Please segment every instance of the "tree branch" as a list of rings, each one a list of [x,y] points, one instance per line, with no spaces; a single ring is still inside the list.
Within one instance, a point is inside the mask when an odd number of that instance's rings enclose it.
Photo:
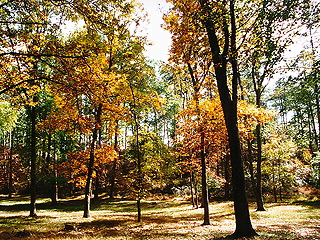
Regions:
[[[11,24],[26,25],[46,25],[50,23],[33,22],[25,22],[9,21],[0,21],[0,24]]]
[[[5,53],[0,53],[0,57],[3,56],[8,55],[19,56],[34,57],[38,58],[45,57],[50,57],[67,58],[81,58],[86,57],[85,55],[79,56],[70,56],[66,55],[52,54],[37,54],[27,53],[11,52],[7,52]]]
[[[22,84],[26,82],[30,82],[36,80],[34,79],[28,79],[30,80],[25,80],[18,83],[10,86],[0,91],[0,95],[12,89],[17,87]]]

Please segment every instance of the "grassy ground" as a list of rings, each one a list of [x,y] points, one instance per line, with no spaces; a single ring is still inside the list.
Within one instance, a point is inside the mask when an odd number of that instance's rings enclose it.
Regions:
[[[233,206],[231,202],[212,202],[210,208],[211,226],[201,226],[203,209],[193,209],[188,202],[183,199],[157,200],[143,201],[142,205],[143,211],[143,223],[136,222],[136,209],[134,201],[113,201],[101,200],[93,205],[90,218],[82,218],[82,199],[61,200],[56,206],[52,206],[48,199],[39,199],[37,206],[37,218],[28,218],[28,198],[19,197],[11,200],[0,198],[0,239],[97,239],[159,239],[163,240],[174,239],[222,239],[226,236],[233,233],[235,226],[233,211]],[[285,203],[273,204],[266,204],[267,212],[256,212],[253,205],[251,211],[252,222],[259,235],[256,239],[320,239],[320,201],[304,202],[292,204]],[[29,231],[32,235],[28,237],[17,237],[16,233],[24,230]],[[63,230],[66,223],[76,226],[77,230],[73,231],[67,231]]]

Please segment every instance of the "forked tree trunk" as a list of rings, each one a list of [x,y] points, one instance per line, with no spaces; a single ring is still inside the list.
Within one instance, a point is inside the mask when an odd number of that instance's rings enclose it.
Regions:
[[[98,131],[100,128],[101,122],[102,104],[100,103],[96,111],[95,122],[95,126],[93,130],[92,137],[92,139],[90,149],[90,153],[88,167],[88,171],[85,189],[84,210],[84,212],[83,217],[87,218],[90,217],[90,202],[92,186],[92,176],[94,168],[95,149],[98,135]]]
[[[236,31],[234,5],[233,0],[230,1],[230,10],[231,34],[230,36],[227,24],[223,29],[225,40],[224,52],[220,55],[220,43],[216,34],[215,22],[209,17],[212,10],[208,0],[199,0],[205,14],[207,14],[203,21],[206,28],[213,59],[218,89],[223,111],[228,134],[228,138],[232,171],[232,178],[234,201],[234,206],[236,222],[236,229],[232,237],[251,237],[257,235],[251,223],[248,204],[245,191],[245,180],[239,135],[237,120],[237,91],[239,74],[236,57],[237,55],[235,43],[236,43]],[[232,67],[232,97],[231,97],[228,85],[227,68],[227,59],[230,55]],[[227,44],[231,42],[229,47]]]

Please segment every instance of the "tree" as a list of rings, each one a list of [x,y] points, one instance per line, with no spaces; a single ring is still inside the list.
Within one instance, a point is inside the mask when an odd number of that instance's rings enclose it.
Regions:
[[[218,89],[223,111],[227,130],[230,151],[230,155],[232,170],[232,177],[234,197],[234,205],[236,221],[236,229],[233,235],[235,237],[248,237],[256,235],[256,233],[252,227],[245,191],[245,183],[243,166],[240,143],[237,121],[238,82],[239,78],[239,75],[237,59],[237,49],[235,8],[234,1],[222,2],[214,9],[208,0],[200,0],[201,9],[204,16],[202,21],[207,32],[213,60]],[[232,73],[232,90],[230,91],[228,84],[228,77],[227,73],[228,69],[228,58],[231,65]],[[218,13],[223,22],[222,26],[218,26],[215,21],[212,14],[215,10],[222,11]],[[223,34],[224,45],[219,42],[217,34],[219,27]]]

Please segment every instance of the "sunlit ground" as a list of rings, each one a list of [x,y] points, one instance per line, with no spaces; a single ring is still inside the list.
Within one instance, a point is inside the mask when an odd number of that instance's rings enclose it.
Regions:
[[[179,198],[167,200],[157,200],[143,201],[142,205],[143,209],[142,216],[143,220],[140,224],[136,220],[136,209],[134,201],[117,201],[113,202],[102,200],[94,204],[89,218],[82,218],[82,199],[61,200],[57,206],[52,206],[48,199],[39,199],[38,204],[37,218],[28,218],[28,199],[24,198],[9,201],[3,198],[0,202],[0,239],[128,239],[220,239],[233,233],[235,226],[232,202],[213,202],[210,207],[211,225],[202,227],[202,217],[203,209],[194,209],[186,200]],[[286,203],[266,204],[267,212],[256,212],[253,203],[251,209],[252,223],[259,235],[256,239],[320,239],[320,205],[319,201],[290,204]],[[28,237],[15,237],[16,233],[26,229],[32,234]],[[76,226],[77,230],[73,231],[67,231],[63,230],[66,223]]]

